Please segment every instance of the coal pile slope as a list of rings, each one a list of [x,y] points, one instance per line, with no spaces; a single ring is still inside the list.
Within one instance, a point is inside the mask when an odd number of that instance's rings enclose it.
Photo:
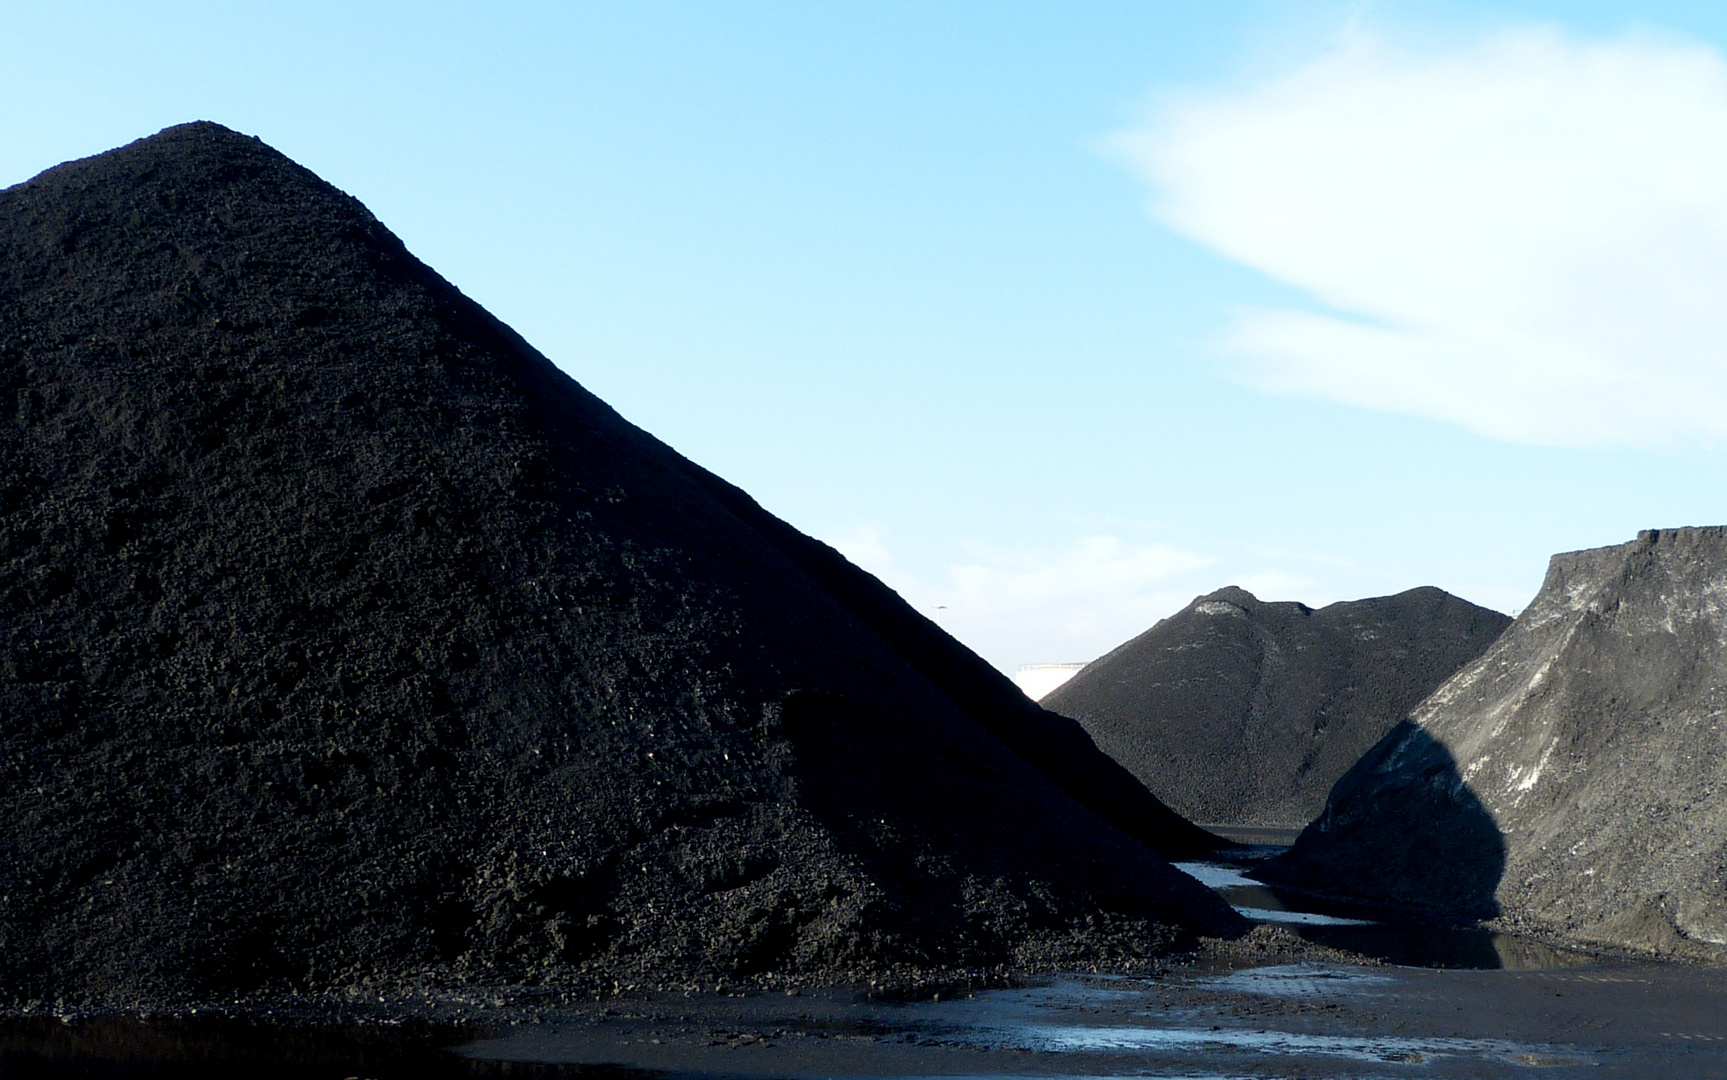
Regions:
[[[1449,915],[1492,917],[1578,942],[1619,948],[1720,954],[1727,945],[1727,724],[1727,528],[1687,528],[1644,532],[1631,544],[1554,556],[1539,595],[1489,651],[1446,683],[1337,784],[1324,814],[1263,877],[1320,891],[1378,899]]]
[[[852,979],[891,969],[1066,963],[1154,955],[1198,932],[1233,934],[1244,924],[1212,895],[1121,830],[1179,852],[1208,842],[1101,756],[1073,723],[1043,712],[878,583],[624,421],[410,255],[362,206],[262,144],[212,124],[188,124],[0,193],[0,779],[0,999],[130,1006],[285,993],[331,995],[479,983],[532,982],[584,991],[750,979]]]
[[[1243,589],[1232,587],[1210,593],[1085,668],[1040,703],[1079,720],[1097,743],[1171,806],[1195,821],[1300,827],[1317,816],[1333,783],[1417,704],[1460,667],[1482,654],[1511,620],[1432,587],[1313,609],[1296,602],[1262,602]]]

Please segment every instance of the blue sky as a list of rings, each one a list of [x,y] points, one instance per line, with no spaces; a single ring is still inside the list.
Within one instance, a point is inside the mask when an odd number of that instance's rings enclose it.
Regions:
[[[0,183],[199,117],[255,134],[367,203],[416,252],[626,416],[878,573],[999,666],[1088,659],[1225,583],[1313,605],[1432,584],[1507,611],[1528,601],[1552,552],[1619,542],[1645,527],[1726,522],[1727,328],[1714,289],[1727,275],[1727,15],[1715,5],[1646,3],[990,3],[8,5],[0,50]]]

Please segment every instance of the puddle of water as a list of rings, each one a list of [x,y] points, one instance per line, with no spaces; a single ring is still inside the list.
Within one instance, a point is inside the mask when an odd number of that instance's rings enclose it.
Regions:
[[[1292,845],[1303,830],[1302,826],[1266,826],[1200,823],[1200,827],[1225,838],[1255,848],[1269,848],[1275,852],[1286,850]]]
[[[1287,925],[1300,936],[1314,943],[1351,951],[1402,966],[1444,968],[1538,970],[1581,966],[1595,962],[1592,957],[1547,946],[1534,941],[1473,926],[1438,926],[1401,921],[1365,906],[1316,898],[1268,886],[1246,876],[1240,863],[1190,862],[1175,865],[1214,890],[1246,918]]]
[[[1270,996],[1310,998],[1339,995],[1358,995],[1375,987],[1390,985],[1396,981],[1391,976],[1363,970],[1310,963],[1302,963],[1245,969],[1197,981],[1197,985],[1214,990]]]
[[[1242,865],[1206,862],[1188,862],[1175,865],[1217,892],[1245,915],[1259,920],[1330,925],[1366,925],[1386,921],[1383,912],[1365,905],[1308,896],[1271,886],[1246,876]]]
[[[1544,1046],[1485,1039],[1336,1036],[1257,1029],[1051,1026],[1031,1026],[1019,1032],[1019,1049],[1050,1052],[1147,1051],[1191,1052],[1196,1050],[1252,1053],[1283,1056],[1310,1055],[1364,1061],[1416,1063],[1447,1057],[1468,1057],[1520,1064],[1536,1059],[1557,1064],[1587,1064],[1587,1060]]]
[[[1202,1068],[1208,1056],[1331,1058],[1339,1061],[1406,1064],[1462,1059],[1509,1064],[1592,1064],[1591,1059],[1577,1048],[1495,1039],[1357,1034],[1329,1034],[1172,1021],[1171,1015],[1145,1011],[1138,984],[1127,979],[1110,987],[1066,981],[1048,986],[982,994],[955,1013],[925,1012],[913,1038],[923,1045],[954,1045],[1047,1054],[1167,1054],[1185,1057]],[[1370,997],[1398,983],[1390,974],[1332,965],[1303,963],[1241,970],[1199,980],[1194,984],[1209,990],[1289,998]]]
[[[1270,909],[1235,904],[1235,910],[1246,918],[1261,922],[1273,922],[1300,925],[1331,926],[1375,926],[1371,921],[1345,918],[1315,913]]]
[[[1214,889],[1259,887],[1261,883],[1245,876],[1237,866],[1210,862],[1179,862],[1174,864],[1176,868],[1199,880],[1202,884]]]

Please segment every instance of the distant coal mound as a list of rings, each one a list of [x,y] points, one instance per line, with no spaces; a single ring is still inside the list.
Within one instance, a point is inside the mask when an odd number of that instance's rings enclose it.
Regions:
[[[1080,720],[1100,748],[1123,764],[1169,805],[1192,819],[1205,822],[1300,827],[1318,816],[1332,783],[1447,677],[1483,652],[1509,624],[1510,618],[1430,587],[1313,610],[1299,603],[1260,601],[1243,589],[1232,587],[1210,593],[1088,666],[1041,701],[1045,707]]]
[[[1271,881],[1410,907],[1442,916],[1491,917],[1580,943],[1659,952],[1727,952],[1727,623],[1727,528],[1646,531],[1630,544],[1554,556],[1540,594],[1487,653],[1449,680],[1338,783],[1321,818],[1309,826],[1289,853],[1259,874]]]
[[[1044,711],[872,578],[624,421],[416,259],[361,206],[256,140],[201,122],[58,168],[0,195],[0,778],[0,1000],[143,1005],[208,998],[519,981],[595,990],[779,978],[855,978],[891,968],[1045,964],[1159,953],[1197,933],[1233,934],[1245,925],[1213,895],[1141,844],[1178,855],[1216,842],[1165,809],[1068,721]]]

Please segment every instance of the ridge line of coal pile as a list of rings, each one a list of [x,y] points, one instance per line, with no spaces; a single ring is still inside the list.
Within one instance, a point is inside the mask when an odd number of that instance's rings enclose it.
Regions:
[[[1205,934],[1236,935],[1246,923],[1145,844],[1184,853],[1213,842],[1135,788],[1077,731],[1002,689],[1006,681],[867,576],[625,421],[413,256],[360,205],[256,140],[201,122],[50,170],[0,199],[0,783],[0,1005],[152,1008],[214,1000],[361,1000],[511,984],[579,994],[752,982],[768,985],[1153,962]]]
[[[1487,649],[1512,619],[1431,587],[1312,609],[1298,602],[1265,602],[1233,585],[1197,598],[1184,609],[1090,664],[1043,699],[1042,705],[1077,718],[1099,745],[1174,810],[1196,821],[1298,828],[1318,815],[1338,778],[1447,677]]]
[[[752,525],[830,593],[868,628],[884,637],[927,679],[1043,775],[1121,831],[1170,858],[1190,857],[1235,845],[1195,825],[1159,800],[1134,774],[1100,749],[1079,722],[1031,702],[1004,674],[987,664],[877,579],[850,563],[836,550],[769,515],[744,492],[709,473],[704,478],[724,505]]]

